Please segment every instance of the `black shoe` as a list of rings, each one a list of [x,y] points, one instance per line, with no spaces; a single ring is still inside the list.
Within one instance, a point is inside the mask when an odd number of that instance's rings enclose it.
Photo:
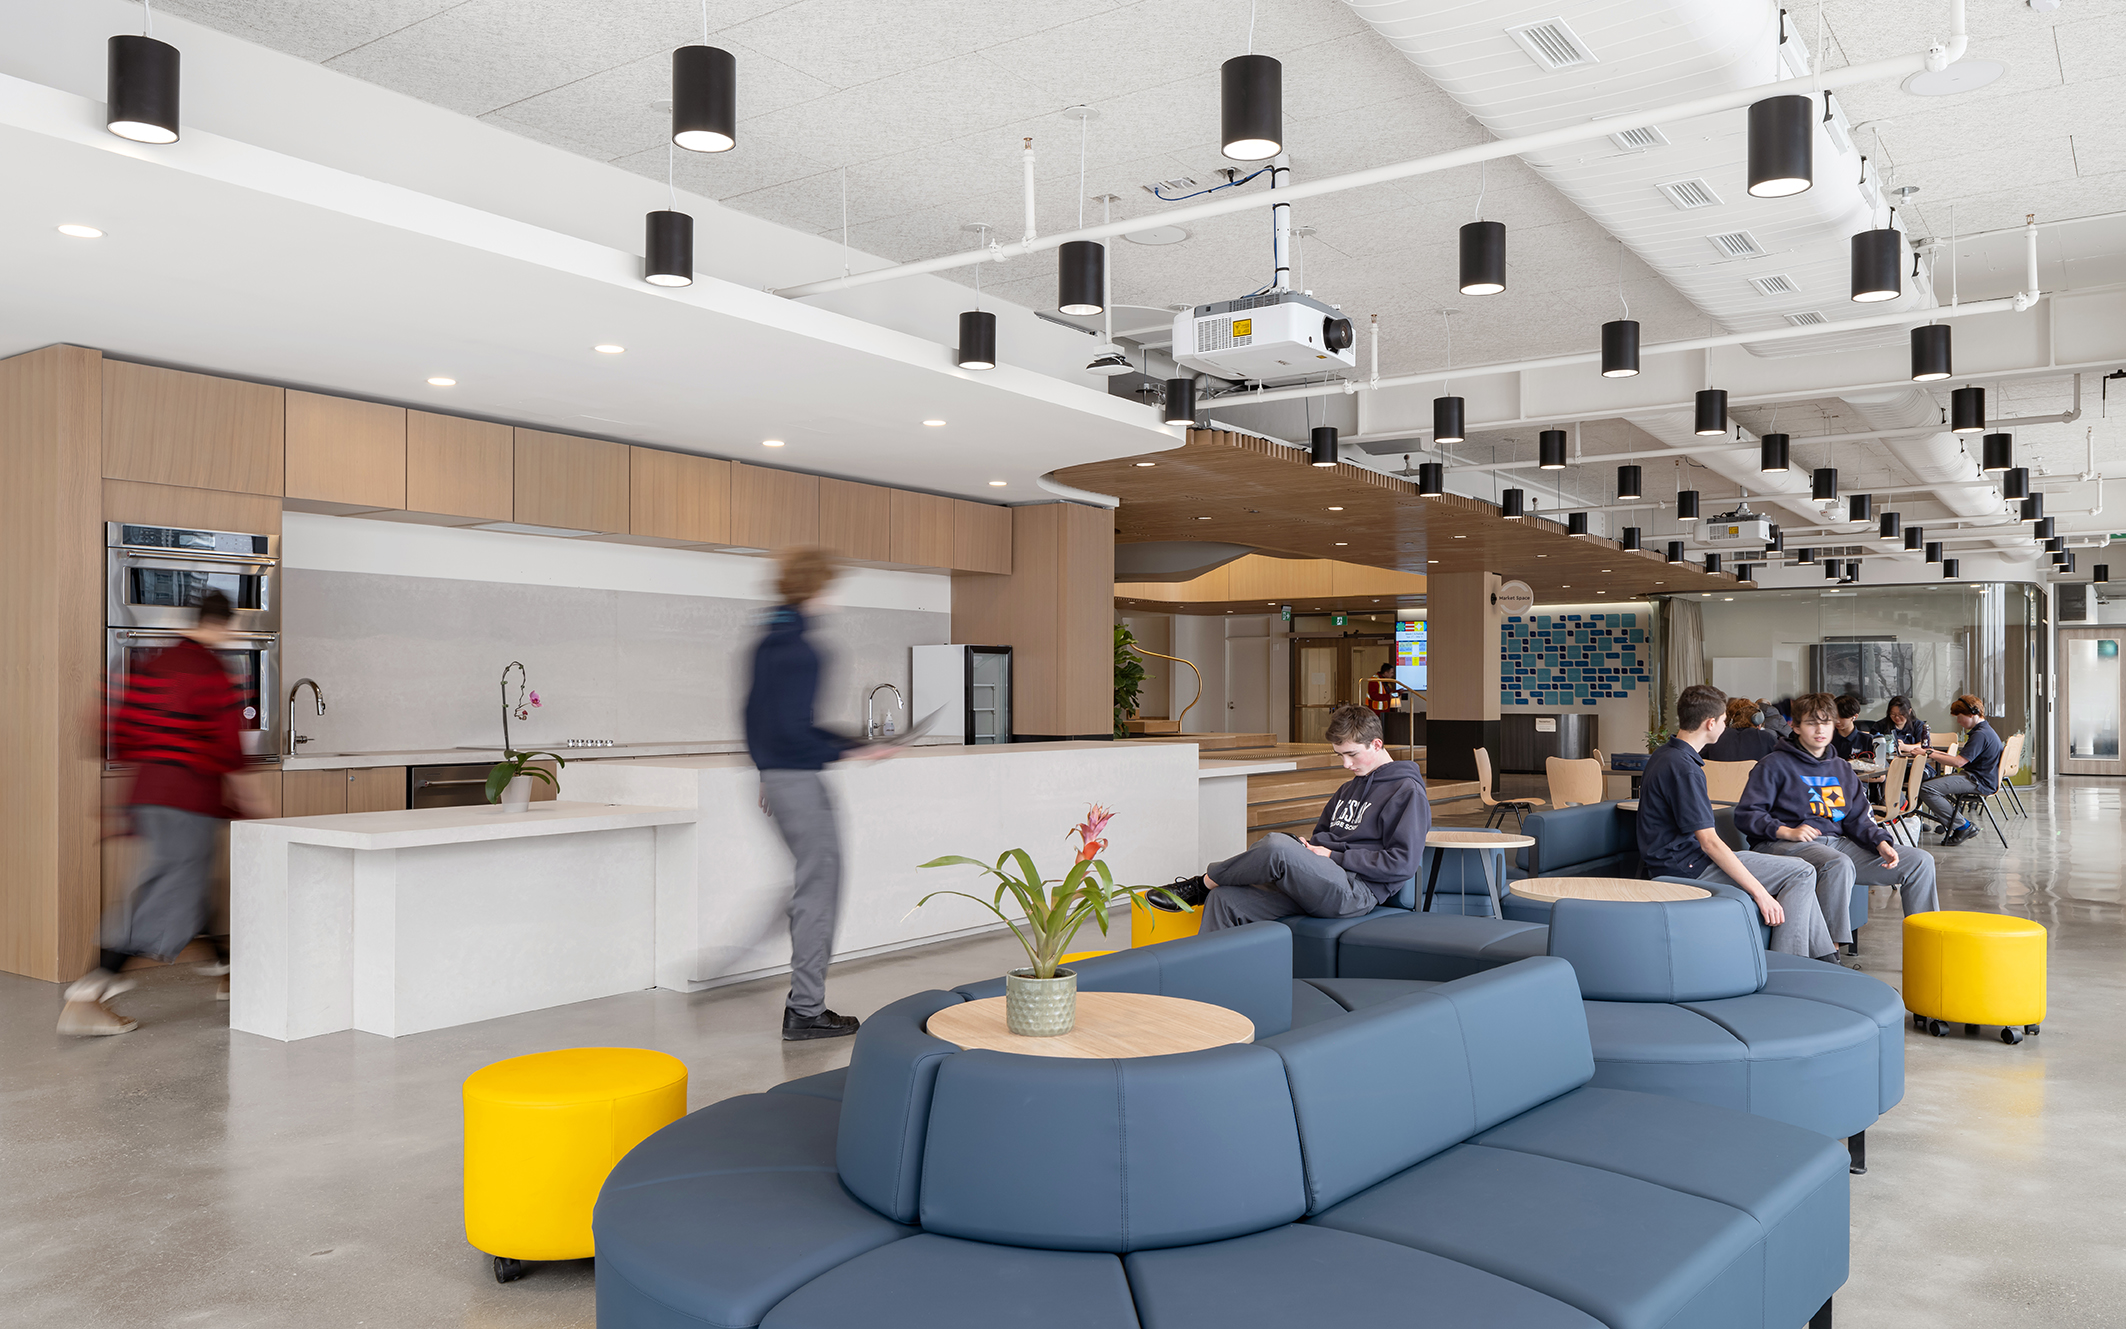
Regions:
[[[1980,827],[1974,822],[1967,822],[1960,828],[1949,835],[1944,841],[1945,846],[1953,846],[1962,844],[1976,837],[1979,833]]]
[[[824,1010],[817,1016],[805,1017],[786,1007],[784,1015],[782,1036],[785,1041],[798,1041],[849,1036],[857,1032],[861,1022],[855,1017],[840,1015],[830,1010]]]
[[[1181,912],[1182,906],[1199,907],[1206,902],[1208,890],[1202,875],[1191,877],[1179,878],[1169,885],[1146,892],[1145,899],[1150,906],[1170,912]]]

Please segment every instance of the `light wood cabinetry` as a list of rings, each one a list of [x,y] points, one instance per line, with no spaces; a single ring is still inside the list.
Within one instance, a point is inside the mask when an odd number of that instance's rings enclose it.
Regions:
[[[400,407],[292,390],[286,392],[286,445],[285,490],[287,508],[338,515],[406,507],[407,409]]]
[[[507,425],[409,410],[406,423],[406,495],[402,519],[431,524],[456,525],[512,520],[515,514],[513,429]],[[401,514],[378,513],[390,518]]]
[[[639,447],[630,447],[630,508],[627,532],[638,539],[679,544],[730,545],[732,461]]]
[[[951,568],[958,571],[1008,574],[1012,569],[1012,508],[963,500],[954,500],[954,536]]]
[[[407,806],[407,767],[372,767],[347,770],[347,811],[351,813],[404,810]]]
[[[819,481],[819,510],[820,544],[843,557],[868,562],[892,562],[892,491],[884,487],[822,477]]]
[[[102,481],[102,520],[260,534],[279,534],[282,524],[282,499],[272,497],[115,480]]]
[[[919,567],[952,568],[955,531],[954,499],[945,497],[895,489],[892,495],[892,519],[891,562]]]
[[[348,771],[344,768],[282,772],[282,817],[302,817],[343,814],[348,810]]]
[[[792,545],[811,545],[820,543],[820,480],[815,476],[733,462],[732,467],[731,544],[742,547],[772,550]]]
[[[278,496],[283,493],[285,410],[282,388],[117,361],[104,361],[102,376],[103,475],[108,478],[203,489]]]
[[[629,446],[623,444],[522,428],[514,429],[514,522],[529,525],[609,533],[627,533],[630,524]]]
[[[1009,575],[954,573],[951,639],[962,642],[1013,646],[1014,734],[1021,737],[1097,737],[1112,733],[1113,516],[1108,510],[1065,503],[1013,507],[1013,565]]]

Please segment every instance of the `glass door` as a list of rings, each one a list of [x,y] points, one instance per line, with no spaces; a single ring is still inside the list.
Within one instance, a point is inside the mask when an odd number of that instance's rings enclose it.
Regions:
[[[2064,746],[2059,759],[2063,775],[2126,775],[2120,752],[2121,705],[2126,702],[2126,670],[2122,670],[2121,648],[2126,639],[2126,628],[2061,628],[2059,634],[2062,663],[2061,729]]]

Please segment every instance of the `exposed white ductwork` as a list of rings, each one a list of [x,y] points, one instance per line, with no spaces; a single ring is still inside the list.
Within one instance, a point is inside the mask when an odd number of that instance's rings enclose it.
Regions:
[[[1983,478],[1977,461],[1964,451],[1960,439],[1944,427],[1939,434],[1902,440],[1883,450],[1919,484],[1939,486],[1930,495],[1955,515],[1973,517],[1999,512],[2001,498],[1988,486],[1965,486],[1949,483]],[[1930,392],[1918,387],[1841,397],[1871,428],[1902,429],[1941,423],[1941,408]]]
[[[1821,522],[1824,513],[1810,501],[1811,486],[1807,470],[1797,467],[1783,473],[1764,474],[1759,468],[1757,454],[1743,451],[1692,454],[1688,459],[1737,484],[1751,499],[1762,499],[1758,506],[1773,504],[1806,523]],[[1678,460],[1685,458],[1684,449],[1694,449],[1705,442],[1694,433],[1695,417],[1691,412],[1666,412],[1657,414],[1625,416],[1631,424],[1678,451]],[[1734,431],[1740,440],[1755,443],[1755,436],[1740,428]],[[1651,488],[1659,483],[1653,474],[1644,481]],[[1650,459],[1649,467],[1658,466],[1658,459]]]

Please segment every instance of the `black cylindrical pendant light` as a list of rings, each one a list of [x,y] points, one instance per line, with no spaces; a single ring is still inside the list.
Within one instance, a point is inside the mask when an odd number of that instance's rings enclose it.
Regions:
[[[956,362],[959,367],[972,370],[988,370],[996,365],[996,323],[994,313],[986,311],[963,311],[959,317],[959,340]],[[1186,386],[1192,386],[1191,380],[1179,380]]]
[[[1748,121],[1748,192],[1754,197],[1784,197],[1806,191],[1812,185],[1812,154],[1815,117],[1813,99],[1804,95],[1785,95],[1765,99],[1750,106]]]
[[[1070,241],[1058,248],[1058,309],[1066,315],[1081,316],[1098,315],[1103,309],[1106,257],[1105,245],[1091,241]]]
[[[1916,551],[1921,549],[1924,542],[1924,526],[1913,525],[1905,527],[1903,531],[1904,547],[1907,551]]]
[[[672,59],[672,142],[680,148],[696,152],[713,153],[727,151],[736,145],[736,61],[730,52],[703,44],[675,48]]]
[[[1879,515],[1879,539],[1885,540],[1898,539],[1901,534],[1901,514],[1894,511],[1886,511]]]
[[[1684,522],[1696,522],[1699,518],[1699,492],[1695,490],[1680,490],[1676,496],[1676,515],[1678,520]]]
[[[1169,425],[1192,425],[1196,417],[1195,396],[1195,382],[1193,378],[1178,378],[1165,381],[1165,403],[1162,420]]]
[[[1567,533],[1571,536],[1586,536],[1589,532],[1589,521],[1588,514],[1582,510],[1567,514]]]
[[[1985,432],[1985,392],[1983,388],[1967,386],[1953,390],[1951,402],[1951,432],[1960,434],[1981,433]]]
[[[1738,582],[1753,582],[1755,568],[1749,563],[1737,563],[1734,568],[1734,573]]]
[[[1850,240],[1851,301],[1867,303],[1896,299],[1901,293],[1902,236],[1895,228],[1881,228],[1855,233]]]
[[[1848,497],[1849,522],[1865,522],[1871,519],[1871,494],[1857,494]]]
[[[1221,66],[1221,143],[1223,154],[1230,159],[1246,161],[1268,160],[1282,151],[1281,62],[1267,55],[1249,54],[1229,59]]]
[[[153,144],[169,144],[179,138],[180,54],[175,47],[149,37],[137,35],[116,35],[109,38],[107,52],[107,131],[132,141]]]
[[[1960,575],[1960,560],[1951,558],[1941,561],[1943,579],[1958,579]]]
[[[2092,567],[2091,579],[2093,583],[2108,583],[2108,564],[2097,564]]]
[[[644,279],[647,283],[665,287],[681,287],[691,285],[693,280],[693,218],[688,214],[668,210],[650,211],[646,216]]]
[[[1542,430],[1539,435],[1539,470],[1563,470],[1566,465],[1567,436],[1564,430]]]
[[[1665,561],[1669,564],[1678,565],[1685,563],[1686,559],[1684,542],[1678,540],[1668,542]]]
[[[1426,462],[1419,465],[1418,492],[1421,496],[1438,496],[1444,493],[1444,463]]]
[[[2054,518],[2046,517],[2033,522],[2032,538],[2039,541],[2049,541],[2056,538],[2056,522]]]
[[[1499,294],[1506,289],[1506,232],[1503,223],[1495,221],[1473,221],[1462,225],[1459,234],[1459,256],[1460,292],[1465,295],[1480,296]]]
[[[1332,426],[1317,426],[1312,429],[1310,435],[1310,464],[1315,467],[1332,467],[1338,464],[1338,430]]]
[[[1628,464],[1617,467],[1617,499],[1638,499],[1642,497],[1642,482],[1641,467],[1634,464]]]
[[[1943,543],[1938,541],[1929,541],[1924,544],[1924,562],[1931,564],[1941,563],[1943,555]]]
[[[1433,404],[1434,444],[1462,443],[1466,441],[1464,418],[1464,399],[1457,396],[1435,398]]]
[[[1799,550],[1796,561],[1803,565],[1813,564],[1817,561],[1815,548],[1811,547]]]
[[[2011,434],[1995,432],[1984,435],[1982,442],[1982,471],[1991,473],[2008,471],[2013,468],[2013,440]]]
[[[1812,499],[1816,501],[1828,501],[1837,499],[1837,472],[1835,468],[1819,468],[1813,471],[1812,484]]]
[[[1842,577],[1844,569],[1841,560],[1825,560],[1823,564],[1825,578],[1835,580]]]
[[[1709,574],[1718,574],[1721,570],[1721,560],[1722,556],[1718,553],[1706,553],[1703,557],[1703,563],[1704,571]]]
[[[1724,436],[1727,429],[1727,392],[1720,389],[1705,389],[1696,393],[1694,435],[1702,437]]]
[[[2053,535],[2043,541],[2044,551],[2050,554],[2058,554],[2066,552],[2067,548],[2066,536]]]
[[[2012,467],[2003,473],[2002,482],[2002,497],[2007,500],[2022,500],[2030,495],[2029,479],[2030,473],[2028,467]]]
[[[1640,327],[1637,321],[1625,319],[1607,322],[1602,327],[1602,376],[1611,378],[1635,376],[1639,373],[1639,339]]]
[[[1767,553],[1779,553],[1784,552],[1783,532],[1778,525],[1774,524],[1769,527],[1770,534],[1765,547]]]
[[[1524,515],[1524,491],[1519,488],[1508,488],[1503,491],[1500,497],[1500,515],[1507,519],[1521,519]]]
[[[1931,324],[1913,328],[1910,334],[1912,380],[1917,382],[1936,381],[1950,377],[1953,372],[1951,327],[1946,324]]]
[[[2032,490],[2023,500],[2021,506],[2021,519],[2027,521],[2038,521],[2044,518],[2044,493]]]
[[[1783,473],[1789,469],[1789,436],[1781,432],[1762,435],[1760,442],[1760,472],[1765,473]]]
[[[2073,574],[2076,570],[2076,556],[2071,550],[2063,553],[2057,561],[2060,571],[2067,574]]]
[[[1642,548],[1641,541],[1642,529],[1635,526],[1629,526],[1622,529],[1620,546],[1621,550],[1629,552],[1638,551]]]

